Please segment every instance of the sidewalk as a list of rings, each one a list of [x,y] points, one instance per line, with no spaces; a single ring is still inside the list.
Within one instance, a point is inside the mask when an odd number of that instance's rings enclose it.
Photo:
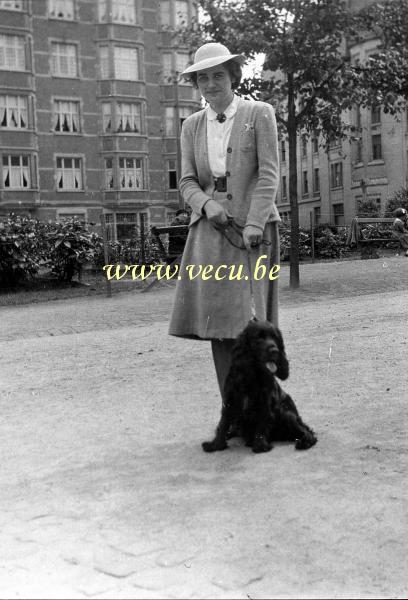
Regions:
[[[255,455],[235,441],[228,451],[209,456],[202,452],[200,442],[210,437],[219,417],[220,404],[208,344],[168,337],[167,324],[174,289],[171,285],[159,287],[151,294],[125,293],[110,298],[64,301],[0,309],[1,452],[2,456],[0,511],[2,542],[0,550],[0,598],[405,598],[408,593],[406,495],[406,459],[408,448],[405,422],[407,391],[408,258],[307,265],[301,267],[302,290],[288,292],[288,268],[282,268],[280,320],[291,364],[291,376],[283,388],[293,395],[306,422],[316,430],[320,442],[306,453],[296,453],[291,445],[279,444],[267,455]]]

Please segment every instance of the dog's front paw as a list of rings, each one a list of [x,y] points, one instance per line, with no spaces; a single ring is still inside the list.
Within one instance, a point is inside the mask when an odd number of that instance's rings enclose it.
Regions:
[[[270,442],[268,442],[264,436],[255,436],[254,442],[252,446],[252,451],[255,453],[267,452],[271,450],[273,446]]]
[[[304,435],[302,438],[296,440],[295,447],[296,450],[306,450],[308,449],[317,443],[317,439],[312,433]]]
[[[226,442],[221,442],[216,439],[210,442],[204,442],[202,443],[202,447],[205,452],[212,452],[225,450],[228,446]]]

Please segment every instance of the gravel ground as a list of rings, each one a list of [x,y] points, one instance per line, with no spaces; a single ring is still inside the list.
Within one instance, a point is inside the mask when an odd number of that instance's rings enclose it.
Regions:
[[[294,293],[287,290],[288,269],[282,268],[280,322],[291,363],[291,376],[283,388],[293,395],[304,419],[318,433],[318,445],[304,453],[294,451],[293,445],[279,444],[266,455],[255,455],[235,440],[227,452],[206,455],[199,443],[211,436],[221,410],[208,344],[168,337],[167,324],[174,288],[163,284],[149,294],[127,293],[108,298],[78,299],[1,309],[0,350],[1,411],[0,447],[2,455],[0,507],[0,598],[406,598],[408,593],[407,544],[407,444],[406,421],[407,382],[408,258],[396,257],[380,260],[303,265],[301,269],[302,288]]]

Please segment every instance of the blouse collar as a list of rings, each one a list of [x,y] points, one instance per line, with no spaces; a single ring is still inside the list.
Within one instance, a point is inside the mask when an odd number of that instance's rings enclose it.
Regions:
[[[225,110],[224,113],[226,115],[227,119],[230,119],[234,117],[237,111],[238,103],[238,97],[234,94],[233,100],[232,101]],[[212,109],[210,105],[208,105],[207,110],[207,119],[211,121],[215,120],[217,116],[218,113],[217,113]]]

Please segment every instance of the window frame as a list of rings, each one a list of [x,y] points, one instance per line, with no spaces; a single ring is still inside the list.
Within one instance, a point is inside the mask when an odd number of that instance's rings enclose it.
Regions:
[[[33,188],[32,165],[32,155],[27,153],[17,154],[14,152],[5,151],[2,155],[2,189],[6,191],[12,191],[19,190],[17,191],[32,190]],[[22,183],[24,176],[26,176],[27,185],[6,185],[6,181],[7,177],[14,180],[17,169]],[[15,165],[11,164],[13,159],[18,158],[20,165]],[[27,159],[27,165],[23,164],[24,159]],[[6,157],[8,164],[4,164]],[[6,175],[6,169],[8,170]]]
[[[166,160],[166,171],[167,175],[166,184],[166,189],[169,191],[177,191],[178,189],[178,177],[177,160],[176,158],[168,157]],[[171,183],[172,175],[170,174],[174,174],[173,177],[175,177],[175,186],[171,186]],[[174,167],[172,168],[171,169],[170,163],[174,163]]]
[[[29,95],[13,94],[2,93],[0,96],[0,129],[13,131],[20,130],[24,131],[29,129]],[[17,105],[13,108],[17,110],[17,119],[21,123],[22,113],[25,112],[25,117],[26,125],[24,126],[19,125],[15,126],[5,125],[4,126],[1,124],[2,120],[2,116],[1,111],[2,110],[1,101],[2,98],[4,98],[4,115],[6,119],[9,111],[14,109],[8,106],[8,98],[17,98]],[[25,107],[20,107],[20,100],[23,100],[25,103]],[[8,117],[10,121],[12,117]]]
[[[372,161],[383,161],[382,142],[382,138],[381,133],[372,133],[371,138],[371,147]],[[375,137],[377,141],[378,142],[379,139],[379,143],[376,143],[374,139]],[[377,155],[378,151],[378,147],[379,149],[379,155]]]
[[[342,188],[343,186],[343,164],[341,161],[337,161],[330,164],[330,185],[331,189],[335,189]],[[339,166],[339,174],[338,172],[340,183],[338,184],[337,185],[336,167]]]
[[[53,130],[54,134],[61,135],[82,135],[81,110],[81,100],[76,98],[71,98],[53,97],[53,111],[52,115],[53,119]],[[72,129],[65,131],[61,129],[57,130],[56,128],[57,122],[57,114],[59,119],[63,118],[64,113],[56,111],[56,103],[67,103],[70,105],[76,105],[78,109],[76,113],[71,111],[65,114],[69,114],[71,119],[71,125]],[[76,114],[77,118],[77,124],[78,128],[77,131],[72,130],[74,125],[73,115]]]
[[[315,195],[319,195],[320,193],[320,168],[318,167],[314,167],[313,174],[313,191]]]
[[[119,173],[118,189],[122,191],[141,191],[146,190],[144,158],[141,156],[129,156],[123,155],[118,157],[118,175]],[[125,178],[125,184],[128,173],[133,175],[134,179],[137,180],[137,171],[140,171],[141,175],[141,186],[134,186],[122,185],[123,178]],[[126,161],[130,161],[130,160],[134,161],[134,166],[132,168],[128,168]],[[140,167],[136,166],[136,161],[140,161]],[[121,161],[124,161],[123,166],[121,166]]]
[[[0,57],[3,52],[4,64],[0,64],[0,71],[15,71],[22,72],[27,71],[26,42],[26,37],[22,35],[9,34],[5,33],[0,33]],[[13,48],[15,64],[11,65],[6,63],[9,57],[10,59],[10,49]],[[1,44],[2,38],[4,41],[4,45]],[[11,44],[6,44],[8,39]]]
[[[57,6],[60,4],[65,7],[67,0],[48,0],[47,4],[48,14],[48,19],[54,19],[60,21],[76,21],[76,0],[68,0],[68,2],[72,2],[72,18],[65,16],[60,16],[51,14],[52,12],[52,4],[55,3],[55,10],[57,10]]]
[[[112,14],[109,16],[108,9],[108,4],[107,0],[98,0],[97,5],[97,14],[99,23],[110,23],[122,25],[129,25],[133,26],[138,25],[138,17],[136,4],[135,0],[111,0],[110,6]],[[126,4],[132,5],[133,11],[133,17],[129,20],[120,20],[119,18],[115,18],[115,8],[120,12],[120,6],[121,4],[125,5]],[[104,14],[107,17],[103,18]],[[122,11],[124,8],[122,5]],[[103,14],[103,8],[105,11]]]
[[[114,77],[115,80],[126,81],[140,81],[140,62],[139,47],[118,44],[114,44],[113,49],[113,55]],[[125,71],[125,63],[126,65],[126,69],[129,73],[129,66],[136,65],[136,77],[124,77],[122,71]],[[124,54],[124,51],[128,51],[130,56],[133,51],[136,57],[135,62],[127,59],[120,54]]]
[[[0,3],[0,10],[5,10],[17,12],[22,12],[24,11],[24,7],[23,0],[1,0]],[[2,5],[2,2],[7,2],[5,1],[11,2],[18,3],[22,6],[20,8],[12,7],[8,7],[4,5]]]
[[[85,182],[84,159],[84,155],[72,154],[56,154],[55,157],[55,176],[56,192],[83,192],[85,189]],[[80,186],[76,188],[77,187],[59,187],[59,171],[58,162],[59,160],[64,161],[69,160],[73,161],[73,167],[70,169],[64,165],[60,168],[62,168],[61,175],[64,180],[64,175],[66,171],[71,173],[74,180],[76,172],[79,172],[80,176]],[[79,162],[79,168],[75,166],[75,162],[77,159]]]
[[[79,79],[79,42],[73,41],[61,42],[63,41],[52,39],[54,40],[50,40],[50,54],[51,76],[56,78],[71,79]],[[61,70],[61,61],[64,57],[67,61],[68,70],[69,72],[69,65],[75,64],[75,74],[68,72],[68,74],[64,74]],[[71,48],[74,49],[74,56],[70,56],[68,51],[66,56],[59,52],[64,47],[67,51]],[[58,64],[58,73],[54,67]],[[71,62],[73,58],[75,62]]]

